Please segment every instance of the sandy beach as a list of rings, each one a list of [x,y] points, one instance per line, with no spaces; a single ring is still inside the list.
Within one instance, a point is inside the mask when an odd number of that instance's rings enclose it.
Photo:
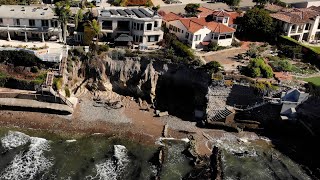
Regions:
[[[117,136],[139,142],[143,144],[154,145],[157,140],[162,136],[164,126],[167,124],[168,128],[168,137],[177,138],[186,138],[192,135],[196,141],[196,147],[199,154],[204,155],[210,155],[211,153],[210,146],[208,149],[208,137],[219,137],[227,132],[220,130],[200,128],[196,126],[196,122],[184,121],[174,116],[155,117],[154,109],[149,109],[149,111],[143,110],[133,98],[129,97],[121,96],[112,92],[100,92],[99,96],[102,100],[109,101],[120,101],[123,105],[121,109],[116,109],[94,106],[94,99],[96,96],[88,92],[79,96],[79,102],[76,106],[73,114],[67,116],[34,112],[30,112],[3,110],[0,111],[0,126],[27,128],[38,129],[59,134],[74,135],[82,135],[100,133]]]

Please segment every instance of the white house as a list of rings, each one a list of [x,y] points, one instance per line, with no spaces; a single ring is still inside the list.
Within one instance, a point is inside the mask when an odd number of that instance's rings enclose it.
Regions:
[[[20,5],[0,5],[0,36],[4,37],[10,40],[13,38],[18,38],[28,41],[28,39],[39,40],[44,41],[54,37],[56,39],[62,39],[62,32],[60,24],[57,17],[49,6],[35,5],[22,6]]]
[[[320,15],[320,11],[319,7],[311,7],[309,8],[284,8],[280,10],[276,13],[271,14],[272,18],[277,21],[278,25],[281,26],[283,31],[286,36],[290,37],[299,41],[304,41],[311,42],[320,39],[320,28],[319,23]]]
[[[153,45],[162,40],[163,36],[163,32],[161,29],[162,21],[162,17],[152,10],[148,8],[133,8],[116,7],[108,8],[99,10],[98,15],[98,20],[101,26],[103,35],[102,39],[114,39],[118,37],[123,34],[125,35],[132,36],[133,43],[143,45]]]
[[[164,20],[166,25],[170,32],[176,35],[178,39],[189,44],[192,49],[200,49],[206,46],[211,42],[216,42],[220,46],[231,46],[234,35],[235,30],[232,25],[229,24],[233,19],[229,13],[223,10],[216,11],[205,8],[205,12],[198,13],[198,17],[182,18],[177,15],[173,13],[170,13],[164,16]]]

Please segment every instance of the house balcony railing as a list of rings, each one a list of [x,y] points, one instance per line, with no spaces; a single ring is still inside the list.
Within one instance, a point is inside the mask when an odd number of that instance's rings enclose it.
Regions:
[[[38,32],[46,32],[59,31],[60,28],[56,27],[37,27],[33,26],[19,25],[10,25],[0,24],[0,31],[9,31],[26,32],[33,32],[31,31]]]
[[[154,31],[157,31],[161,30],[161,27],[154,27]]]

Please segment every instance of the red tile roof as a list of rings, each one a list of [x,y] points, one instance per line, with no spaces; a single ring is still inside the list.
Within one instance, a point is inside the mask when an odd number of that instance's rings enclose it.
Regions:
[[[221,23],[214,22],[210,22],[207,24],[207,28],[209,28],[212,32],[219,33],[219,34],[222,33],[230,33],[235,32],[235,29],[227,26]]]
[[[181,16],[172,12],[171,12],[167,14],[166,13],[163,17],[163,20],[167,22],[177,20],[183,17],[181,17]]]
[[[198,13],[198,16],[201,17],[207,17],[207,16],[212,14],[214,11],[214,10],[204,7],[201,7],[196,10],[200,11],[200,13]]]
[[[212,14],[214,15],[212,16],[224,17],[228,17],[231,15],[229,13],[224,10],[215,10]]]
[[[319,15],[320,13],[314,10],[306,8],[296,8],[288,9],[290,8],[285,8],[280,11],[276,13],[269,15],[272,17],[279,20],[290,23],[306,23],[310,21],[313,18]]]
[[[179,19],[184,26],[192,33],[194,33],[201,29],[206,27],[212,31],[212,32],[219,33],[228,33],[235,32],[235,29],[232,28],[225,25],[221,23],[215,22],[207,22],[205,18],[204,17],[202,18],[183,18]]]
[[[229,12],[230,16],[229,15],[229,20],[228,24],[231,25],[235,24],[235,20],[236,18],[241,16],[242,15],[236,12]]]

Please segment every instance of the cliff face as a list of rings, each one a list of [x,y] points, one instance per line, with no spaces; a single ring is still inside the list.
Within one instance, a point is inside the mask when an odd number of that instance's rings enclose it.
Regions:
[[[146,58],[139,58],[133,57],[122,60],[114,60],[107,56],[103,56],[92,60],[87,64],[85,76],[89,83],[88,82],[89,87],[95,86],[100,90],[106,90],[108,89],[123,95],[126,95],[147,100],[150,103],[154,104],[156,108],[165,111],[169,111],[169,114],[190,116],[194,109],[204,109],[206,104],[206,97],[209,81],[209,76],[204,72],[184,65],[168,64],[164,62],[156,61]]]

